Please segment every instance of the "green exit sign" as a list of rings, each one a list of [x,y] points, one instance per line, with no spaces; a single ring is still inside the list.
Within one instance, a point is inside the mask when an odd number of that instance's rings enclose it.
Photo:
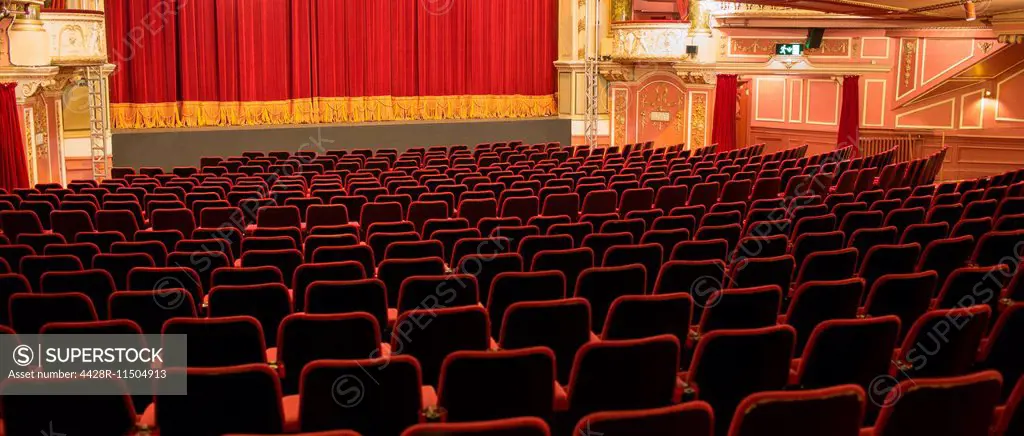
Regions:
[[[775,54],[781,56],[799,56],[803,54],[804,48],[804,44],[794,43],[788,44],[776,44],[775,50]]]

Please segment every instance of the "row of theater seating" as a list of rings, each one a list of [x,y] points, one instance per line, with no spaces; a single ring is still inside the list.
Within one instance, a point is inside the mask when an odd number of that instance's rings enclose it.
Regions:
[[[567,424],[557,421],[552,425],[537,416],[458,422],[448,410],[433,407],[422,413],[420,407],[432,391],[418,386],[416,359],[396,355],[393,359],[365,360],[318,360],[304,372],[304,395],[281,398],[275,373],[264,365],[245,365],[222,368],[188,370],[190,396],[202,396],[202,401],[169,396],[157,397],[156,418],[151,408],[143,415],[141,426],[127,396],[4,397],[0,403],[7,434],[30,434],[32,429],[47,428],[57,416],[64,427],[85,435],[148,434],[151,419],[160,423],[162,435],[300,434],[307,436],[349,436],[361,434],[392,434],[406,436],[449,435],[641,435],[691,434],[700,436],[718,434],[734,436],[787,435],[1016,435],[1021,431],[1024,383],[1018,383],[1006,405],[1000,407],[999,392],[1003,378],[993,370],[956,377],[911,379],[885,386],[883,391],[870,392],[851,384],[815,389],[780,391],[768,387],[741,400],[727,427],[709,403],[695,400],[656,408],[649,405],[665,403],[672,393],[655,385],[640,386],[650,390],[639,396],[636,389],[622,389],[625,382],[649,383],[667,375],[663,366],[660,376],[628,373],[637,366],[607,375],[611,391],[625,396],[613,403],[581,400],[593,406],[620,409],[586,414]],[[514,351],[479,352],[456,351],[449,360],[460,372],[441,394],[441,399],[470,405],[461,412],[501,410],[528,415],[552,403],[557,394],[543,377],[551,372],[544,361],[546,349],[536,348]],[[659,357],[655,347],[673,343],[666,335],[639,341],[626,341],[623,345],[645,345],[644,354],[625,358]],[[882,406],[875,425],[861,428],[866,412]],[[362,430],[326,430],[301,433],[308,423],[329,428],[340,426]],[[449,419],[448,423],[420,424],[425,416]],[[112,380],[95,381],[62,381],[53,383],[117,384]],[[721,376],[728,370],[746,369],[734,365],[712,371]],[[582,389],[578,395],[608,393]],[[594,347],[585,356],[591,356],[601,351]],[[515,372],[494,372],[513,368]]]
[[[604,404],[599,406],[587,406],[583,400],[577,400],[584,403],[573,407],[573,403],[568,399],[577,395],[573,393],[586,392],[587,388],[574,388],[572,382],[577,380],[596,380],[596,379],[606,379],[607,377],[601,376],[601,371],[605,371],[603,374],[607,375],[612,372],[631,373],[632,371],[625,371],[626,368],[612,368],[610,364],[616,362],[614,351],[594,351],[591,364],[586,368],[595,370],[595,375],[568,376],[573,370],[571,365],[574,356],[578,362],[580,354],[573,351],[567,355],[560,343],[543,342],[537,343],[540,337],[550,336],[550,331],[575,331],[575,332],[584,332],[578,336],[590,347],[590,342],[597,340],[594,348],[609,348],[610,350],[620,350],[622,355],[644,353],[641,344],[631,344],[638,348],[627,347],[628,344],[619,341],[631,337],[647,337],[658,333],[673,333],[675,341],[674,355],[675,363],[672,369],[673,379],[676,379],[675,372],[680,366],[692,368],[700,365],[697,363],[705,358],[695,357],[688,367],[685,360],[690,360],[690,351],[695,346],[699,356],[702,346],[716,349],[718,345],[702,345],[708,338],[716,338],[717,333],[723,333],[722,338],[729,338],[735,335],[724,333],[766,333],[742,330],[770,323],[765,321],[769,316],[768,315],[758,315],[770,313],[771,325],[776,324],[776,317],[780,311],[783,294],[792,294],[792,301],[789,301],[791,315],[794,310],[804,314],[794,318],[804,317],[803,320],[794,319],[790,315],[789,326],[782,326],[782,329],[765,337],[792,337],[792,343],[802,343],[808,327],[820,327],[831,321],[821,323],[821,320],[855,317],[865,289],[873,290],[883,283],[886,279],[899,279],[892,270],[878,271],[874,286],[864,287],[866,278],[846,280],[848,282],[820,283],[813,280],[827,280],[831,278],[805,278],[804,280],[797,279],[797,282],[790,293],[792,275],[796,265],[806,263],[796,261],[786,253],[794,250],[796,247],[790,247],[788,239],[806,221],[822,216],[832,219],[828,232],[813,231],[813,229],[825,230],[824,227],[813,227],[812,230],[797,234],[793,245],[800,245],[801,238],[832,232],[836,227],[836,217],[828,217],[828,212],[838,212],[847,215],[860,212],[859,205],[852,206],[853,212],[844,213],[839,206],[849,206],[855,203],[843,200],[848,200],[845,196],[864,196],[862,199],[869,199],[873,194],[874,180],[872,185],[863,188],[859,193],[856,187],[852,188],[854,192],[846,192],[839,182],[834,188],[832,180],[842,180],[844,175],[854,170],[863,172],[860,168],[842,172],[838,178],[830,178],[828,184],[823,183],[824,178],[814,174],[815,168],[808,171],[811,172],[812,190],[814,185],[821,189],[820,191],[809,191],[833,195],[824,199],[819,195],[816,200],[814,195],[784,195],[781,202],[771,198],[752,199],[748,195],[742,197],[744,208],[742,210],[735,210],[738,206],[726,204],[733,202],[721,202],[722,198],[716,194],[709,208],[705,204],[692,204],[681,202],[669,209],[669,215],[644,217],[632,220],[626,215],[635,211],[645,212],[653,206],[652,202],[647,202],[647,209],[621,211],[622,201],[611,201],[614,217],[608,217],[609,221],[622,221],[621,223],[609,222],[597,226],[599,233],[594,233],[593,222],[575,219],[566,214],[567,222],[564,222],[559,218],[555,222],[545,223],[533,215],[528,218],[535,220],[535,226],[526,226],[526,229],[510,229],[509,227],[498,226],[495,238],[486,238],[486,239],[476,241],[465,241],[468,248],[480,248],[482,245],[504,247],[502,251],[512,251],[511,246],[516,248],[516,254],[492,254],[491,252],[485,254],[473,254],[471,249],[458,260],[454,258],[457,242],[449,246],[441,241],[427,241],[425,244],[416,240],[381,245],[385,250],[377,250],[377,251],[386,251],[383,257],[377,258],[377,253],[364,245],[359,245],[360,238],[371,239],[382,234],[388,234],[393,232],[375,232],[360,220],[356,225],[340,224],[338,226],[348,228],[338,232],[346,235],[336,237],[347,240],[340,247],[321,247],[319,250],[349,251],[352,253],[337,254],[337,257],[328,260],[340,260],[342,262],[331,265],[332,268],[323,268],[337,274],[343,279],[351,280],[374,275],[373,270],[379,278],[383,271],[386,279],[388,268],[385,268],[391,262],[396,266],[395,270],[408,270],[409,272],[415,272],[416,266],[432,264],[421,271],[434,277],[400,277],[396,282],[391,278],[392,287],[379,280],[349,281],[335,284],[334,292],[326,291],[316,304],[329,308],[325,310],[330,313],[336,311],[367,311],[377,316],[366,316],[357,322],[358,315],[347,321],[355,325],[361,322],[365,327],[372,323],[377,328],[377,337],[367,343],[380,344],[380,329],[387,330],[385,325],[408,326],[411,318],[430,316],[433,323],[440,319],[452,321],[461,318],[466,324],[450,327],[457,324],[442,322],[441,325],[448,325],[449,327],[437,327],[432,333],[421,333],[421,338],[436,338],[443,333],[464,332],[469,336],[480,335],[482,333],[485,339],[491,335],[498,339],[494,341],[505,348],[506,336],[489,321],[497,315],[507,325],[510,318],[514,319],[517,310],[523,310],[523,313],[529,313],[533,308],[533,315],[522,318],[518,332],[533,332],[533,338],[525,339],[534,343],[519,344],[518,348],[529,347],[530,345],[546,345],[554,350],[550,365],[558,373],[555,378],[570,385],[566,400],[570,404],[562,404],[561,406],[555,408],[565,410],[572,417],[555,421],[560,424],[570,426],[575,423],[572,414],[575,413],[578,415],[588,410],[593,411],[606,409],[614,409],[619,407],[637,408],[636,404],[624,405],[631,402],[623,399],[621,406]],[[130,289],[158,289],[147,293],[135,292],[134,295],[138,300],[150,300],[149,306],[154,306],[152,302],[161,302],[162,301],[192,301],[190,305],[183,304],[177,307],[190,306],[191,304],[198,304],[198,311],[193,306],[191,314],[204,313],[209,316],[218,317],[214,320],[199,322],[197,325],[203,326],[201,330],[192,330],[194,332],[202,331],[201,336],[210,336],[211,342],[197,348],[213,356],[212,359],[224,358],[224,354],[232,353],[216,353],[219,344],[232,342],[231,335],[218,337],[211,332],[215,329],[209,327],[214,325],[230,325],[235,327],[230,331],[237,334],[241,329],[257,333],[248,337],[255,337],[282,348],[271,352],[273,358],[271,360],[277,362],[287,347],[284,343],[288,340],[282,340],[282,343],[274,344],[286,324],[280,324],[283,327],[272,337],[259,331],[259,326],[276,326],[280,323],[262,318],[266,314],[265,307],[283,307],[277,303],[284,301],[294,303],[305,297],[304,304],[298,304],[293,308],[298,311],[306,309],[306,314],[289,315],[294,318],[295,324],[304,316],[315,316],[310,310],[316,300],[313,296],[318,285],[325,289],[331,289],[331,283],[316,283],[315,277],[310,286],[300,286],[295,270],[307,265],[291,268],[288,265],[277,264],[269,258],[263,261],[266,265],[276,265],[266,270],[276,272],[275,274],[264,275],[270,279],[261,279],[246,290],[253,290],[253,287],[277,283],[277,286],[267,286],[264,289],[274,288],[261,295],[268,298],[258,298],[265,303],[259,311],[252,306],[244,307],[243,303],[257,294],[240,294],[236,293],[233,299],[232,292],[221,292],[222,289],[204,296],[203,289],[210,289],[216,279],[210,273],[209,282],[199,277],[201,274],[214,272],[197,267],[193,259],[189,264],[192,274],[187,274],[188,281],[175,278],[182,284],[197,285],[188,291],[175,291],[170,288],[160,289],[160,283],[153,283],[154,280],[150,279],[151,287],[149,284],[132,287],[132,280],[128,274],[124,279]],[[427,380],[434,380],[427,384],[438,386],[437,381],[443,382],[443,377],[436,379],[439,371],[444,363],[444,358],[449,357],[454,349],[463,349],[458,346],[450,347],[448,349],[446,346],[442,346],[441,343],[434,340],[422,340],[412,342],[429,343],[429,346],[425,344],[419,351],[407,350],[402,327],[393,328],[391,344],[389,346],[378,345],[378,354],[386,351],[396,356],[413,355],[423,368],[423,379],[426,382]],[[881,227],[881,224],[898,224],[893,226],[897,230],[893,232],[893,241],[886,244],[894,244],[897,238],[907,239],[907,231],[915,225],[929,225],[912,221],[897,227],[902,222],[892,217],[895,211],[885,212],[882,206],[875,209],[874,211],[868,211],[872,217],[881,214],[883,221],[875,225],[849,225],[844,230],[851,230],[848,238],[846,233],[841,232],[832,240],[838,240],[839,248],[857,245],[854,243],[858,238],[855,236],[856,233]],[[934,369],[935,375],[952,375],[974,369],[973,365],[963,366],[963,350],[970,348],[971,341],[979,338],[978,327],[967,328],[970,333],[956,339],[961,346],[950,347],[959,350],[936,358],[937,361],[957,361],[961,365],[929,364],[929,371]],[[930,278],[923,281],[927,284],[918,288],[926,291],[927,304],[925,311],[933,305],[930,301],[937,289],[943,294],[962,292],[962,287],[950,285],[951,282],[954,282],[953,278],[967,273],[965,271],[955,271],[966,264],[966,260],[957,265],[955,261],[950,262],[953,265],[952,271],[946,272],[951,277],[945,281],[946,285],[940,288],[935,284],[944,282],[936,278],[939,275],[928,270],[916,274]],[[229,251],[232,255],[247,251],[239,246],[239,250],[231,250],[233,241],[208,239],[197,244],[194,240],[182,245],[182,254],[196,255],[208,252],[212,246],[217,248],[217,253],[229,259],[222,273],[231,272]],[[852,266],[848,275],[841,269],[830,271],[829,267],[819,271],[816,268],[800,268],[815,273],[836,275],[840,279],[849,279],[857,269],[858,260],[862,265],[860,268],[861,276],[871,276],[871,273],[865,274],[865,267],[876,264],[875,268],[886,268],[885,262],[871,262],[872,254],[858,255],[861,252],[855,248],[845,249],[845,254],[853,253]],[[715,388],[715,382],[727,382],[728,376],[718,380],[722,373],[712,377],[713,380],[700,384],[703,396],[697,396],[706,399],[719,411],[718,417],[729,416],[734,407],[723,405],[720,397],[716,400],[716,394],[728,397],[727,392],[735,385]],[[889,190],[892,198],[889,198],[890,194],[883,191],[881,199],[875,198],[867,208],[874,207],[874,204],[896,199],[901,207],[911,200],[920,202],[925,195],[906,195],[901,193],[920,194],[928,192],[925,189],[910,189],[910,186],[915,185],[914,177],[902,177],[898,183],[901,184],[909,179],[907,189],[895,188]],[[431,296],[431,291],[443,288],[452,290],[452,293],[458,300],[459,305],[466,308],[456,308],[456,309],[433,309],[435,306],[428,306],[425,311],[415,303],[418,301],[425,302]],[[262,227],[258,216],[262,209],[257,211],[255,226],[233,224],[229,227],[236,227],[226,235],[238,236],[240,246],[253,239],[261,238],[255,235]],[[992,309],[986,307],[971,307],[968,312],[962,312],[973,321],[970,326],[980,326],[981,335],[984,335],[985,327],[988,324],[988,317],[983,315],[991,316]],[[900,335],[900,322],[894,318],[868,312],[872,317],[869,322],[873,321],[876,325],[875,330],[895,331],[894,335]],[[928,312],[911,318],[921,325],[919,332],[931,332],[931,326],[943,319],[943,316],[954,312]],[[283,238],[290,239],[295,249],[303,246],[299,243],[308,245],[311,239],[318,235],[306,236],[306,233],[313,233],[317,226],[310,229],[308,223],[304,233],[301,220],[299,221],[299,226],[295,227],[295,233]],[[585,224],[583,227],[586,227],[586,224],[591,226],[590,231],[578,233],[585,235],[583,238],[568,237],[574,233],[562,234],[561,237],[548,238],[546,235],[559,236],[550,231],[558,226],[577,226],[580,220]],[[556,265],[562,258],[589,258],[591,266],[598,263],[607,267],[602,269],[601,267],[580,274],[580,270],[586,270],[587,267],[572,269],[573,265]],[[665,231],[674,233],[659,235],[664,238],[652,244],[633,244],[652,234],[648,232],[656,228],[659,220],[666,226]],[[992,197],[999,197],[997,187],[1012,185],[1013,177],[1007,176],[996,184],[992,179],[984,182],[999,186],[986,186],[986,190],[982,193],[983,198],[990,196],[989,192],[993,192]],[[509,267],[506,272],[501,267],[492,268],[492,272],[504,272],[504,275],[493,274],[499,277],[480,278],[482,272],[487,265],[501,265],[503,259],[507,259],[508,264],[517,264],[519,268]],[[368,298],[351,298],[362,302],[337,300],[339,296],[358,292],[352,292],[357,288],[356,284],[366,282],[365,288],[373,290],[364,293]],[[897,336],[894,336],[888,348],[878,346],[878,342],[872,342],[871,345],[876,346],[873,361],[878,369],[878,354],[891,354],[894,346],[898,342]],[[816,208],[815,211],[824,208],[824,214],[810,213],[806,217],[800,216],[789,221],[793,224],[794,229],[789,224],[780,222],[788,218],[792,218],[795,212],[801,208]],[[712,271],[710,284],[703,282],[705,287],[697,286],[705,274],[687,279],[686,272],[701,271],[695,268],[703,268],[703,271]],[[613,242],[604,245],[585,242],[588,237],[597,240],[603,235],[621,238],[619,243]],[[938,159],[926,159],[921,161],[921,164],[912,165],[921,168],[920,174],[925,174],[935,168],[934,161]],[[906,371],[905,368],[888,369],[888,356],[881,360],[884,364],[881,370],[873,372],[874,375],[889,374],[890,370]],[[414,224],[411,232],[417,235],[416,239],[433,236]],[[538,261],[546,255],[552,259],[552,266],[537,268]],[[684,318],[682,315],[693,313],[699,323],[692,325],[690,321],[679,322],[680,318]],[[970,189],[966,189],[965,184],[951,186],[954,192],[965,191],[957,196],[961,199]],[[642,397],[660,389],[639,388],[633,393]],[[784,365],[788,373],[789,362],[792,356],[793,345],[788,346]],[[728,364],[715,361],[714,363],[705,363],[705,368],[727,368]],[[257,319],[232,319],[230,316],[225,315],[247,314],[256,316]],[[284,284],[282,277],[289,277],[288,285],[292,285],[293,296],[290,302],[287,289]],[[698,244],[712,244],[717,247],[725,247],[721,250],[702,250]],[[522,291],[523,289],[536,290],[533,296],[515,295],[515,291]],[[575,290],[577,295],[583,299],[561,299],[568,294],[567,290]],[[444,277],[446,269],[455,269],[455,272],[471,273],[469,275],[452,275]],[[181,267],[188,267],[180,256],[169,264]],[[972,246],[966,250],[966,253],[961,257],[968,258],[973,248],[973,236],[965,239]],[[181,328],[190,324],[187,320],[172,321],[170,324]],[[417,260],[415,257],[427,257],[425,253],[437,254],[440,245],[440,257]],[[373,225],[391,225],[392,218],[372,222]],[[402,306],[400,294],[409,293],[409,303]],[[772,341],[761,338],[755,334],[753,342],[769,344]],[[913,380],[921,380],[919,377],[929,377],[933,372],[916,373]],[[606,323],[604,313],[621,311],[624,315],[616,317],[610,314]],[[579,290],[582,282],[592,282],[581,296]],[[1005,310],[1003,316],[1010,320],[1016,312],[1015,310]],[[719,419],[717,424],[722,432],[729,422]],[[932,187],[934,193],[949,189],[943,185]],[[264,361],[264,355],[260,353],[249,353],[247,356],[257,355],[256,361]],[[482,266],[479,271],[466,268],[467,265],[474,265],[475,262]],[[479,301],[487,301],[487,309],[475,308]],[[660,371],[639,367],[638,372],[656,373]],[[464,413],[465,406],[449,406],[457,411],[455,413]],[[742,347],[720,345],[734,353]],[[397,254],[386,260],[389,249],[405,254]],[[775,202],[773,205],[780,206],[768,209],[756,206],[770,204],[769,202]],[[442,402],[455,400],[445,400],[444,387],[439,387]],[[991,240],[998,240],[995,234],[981,234]],[[306,335],[309,337],[329,337],[326,333]],[[565,321],[567,323],[565,326],[551,325],[554,321]],[[365,304],[367,300],[381,301],[384,300],[383,304]],[[904,331],[915,323],[904,320]],[[667,259],[680,258],[663,266],[660,263]],[[138,317],[149,324],[154,325],[148,316]],[[689,241],[689,234],[694,234],[701,241]],[[79,326],[60,326],[59,324],[50,328],[79,328]],[[920,267],[911,262],[911,275]],[[487,298],[482,298],[477,289],[488,292]],[[783,270],[784,274],[764,274],[775,270]],[[654,361],[664,364],[668,358],[655,358]],[[285,376],[284,380],[294,383],[296,377]],[[945,241],[947,234],[942,234],[933,238]],[[321,279],[334,280],[327,271]],[[845,316],[848,307],[853,307],[854,314]],[[839,293],[846,296],[841,303],[839,298],[832,298]],[[437,218],[439,221],[456,221],[450,218],[447,215],[444,218]],[[390,314],[386,309],[389,301],[394,307]],[[865,387],[871,380],[856,380]],[[609,397],[615,397],[615,395],[598,395],[603,401]],[[1012,187],[1004,188],[1003,196],[1012,191]],[[849,221],[846,216],[838,220],[841,224]],[[928,196],[932,202],[942,194]],[[724,283],[726,290],[714,294]],[[919,181],[926,181],[928,175],[917,177]],[[676,285],[666,285],[665,283],[670,283],[673,279],[680,283]],[[662,348],[670,348],[662,337]],[[283,367],[288,373],[289,364],[285,360]],[[317,250],[313,250],[311,254],[315,263]],[[356,256],[354,253],[362,252],[356,259],[350,259],[348,256]],[[958,224],[964,216],[959,216],[953,220]],[[935,223],[931,226],[936,228],[947,222]],[[736,239],[730,236],[738,226]],[[173,243],[171,251],[175,251],[179,243]],[[699,258],[694,260],[685,260],[689,255]],[[718,343],[725,344],[730,341],[721,338]],[[1002,200],[1004,205],[1011,203],[1009,198]],[[400,220],[407,212],[404,210],[398,215]],[[799,385],[806,388],[814,385],[813,383]],[[359,215],[366,212],[366,207],[362,206]],[[684,383],[688,380],[685,374],[680,378]],[[487,419],[479,415],[469,419]],[[993,305],[998,311],[1003,307],[998,304]],[[781,209],[782,215],[773,215],[779,212],[772,209]],[[555,313],[564,313],[564,316],[550,316]],[[816,313],[823,309],[831,314]],[[664,187],[660,187],[656,193],[659,196]],[[823,385],[842,384],[834,381]],[[658,280],[648,280],[647,277],[658,277]],[[674,395],[683,390],[674,388]],[[930,234],[937,235],[932,227],[925,230],[933,230]],[[776,255],[779,246],[782,248],[781,254]],[[826,305],[815,307],[817,301]],[[767,329],[780,329],[780,327],[762,327]],[[745,245],[738,236],[744,235]],[[546,301],[518,301],[519,300],[552,300]],[[229,363],[223,361],[215,363],[211,366],[220,366],[217,363]],[[884,222],[892,218],[897,223]],[[224,312],[217,311],[218,307],[224,307]],[[178,233],[180,239],[181,232],[179,230],[169,230]],[[602,256],[597,256],[596,251],[605,253]],[[806,353],[813,347],[809,346],[803,351]],[[992,340],[991,343],[1001,343],[1001,340]],[[481,219],[472,227],[479,227]],[[112,304],[108,316],[114,312]],[[358,337],[356,333],[344,337]],[[369,356],[373,354],[373,349],[365,354]],[[777,267],[788,264],[788,269]],[[972,364],[975,356],[971,354],[970,361]],[[490,286],[482,284],[489,279]],[[756,288],[757,285],[775,285]],[[860,165],[873,159],[862,160]],[[235,223],[234,220],[224,222],[225,224]],[[292,274],[282,274],[282,271],[293,272]],[[758,217],[783,219],[757,219]],[[988,250],[979,250],[976,252],[987,253]],[[753,316],[740,316],[743,312]],[[762,249],[771,244],[774,248]],[[578,314],[587,313],[584,319]],[[601,337],[591,337],[600,332]],[[815,251],[812,244],[808,251]],[[162,247],[165,254],[169,247]],[[997,256],[995,263],[1002,263]],[[163,323],[156,323],[158,330]],[[770,389],[765,387],[756,388],[758,390]],[[152,231],[142,231],[143,235],[148,235],[147,233]],[[288,253],[294,259],[295,252]],[[335,320],[339,325],[343,318]],[[188,331],[188,327],[176,331]],[[782,339],[779,343],[786,343],[787,339]],[[253,341],[244,341],[245,344],[252,344]],[[539,354],[533,353],[533,361]],[[368,263],[365,253],[370,254]],[[523,270],[534,272],[516,273]],[[52,271],[39,275],[54,274]],[[306,293],[297,290],[306,288]],[[681,210],[676,210],[676,213],[672,213],[674,209],[683,208]],[[583,319],[585,322],[570,321]],[[327,322],[320,327],[330,326]],[[787,347],[779,346],[776,351]],[[692,297],[686,293],[677,293],[689,291]],[[767,359],[779,362],[781,359]],[[851,161],[841,160],[840,164]],[[89,297],[84,298],[85,302],[89,302]],[[442,335],[447,339],[451,334]],[[639,188],[625,188],[624,198],[626,190]],[[104,302],[102,298],[93,300]],[[944,307],[934,303],[934,307]],[[752,361],[757,361],[760,357],[755,357]],[[644,296],[653,292],[656,295]],[[802,174],[806,168],[799,169]],[[423,222],[423,226],[425,227],[429,222]],[[948,232],[947,226],[942,233]],[[468,257],[471,262],[463,261]],[[914,341],[909,342],[913,345],[918,343]],[[406,226],[400,222],[397,226]],[[716,228],[728,227],[728,230]],[[481,233],[476,233],[477,237],[482,236]],[[396,250],[396,248],[405,248],[405,250]],[[495,248],[489,248],[492,251],[498,251]],[[875,255],[884,258],[884,254]],[[755,289],[743,289],[749,286]],[[654,289],[665,285],[663,289]],[[468,349],[480,349],[469,346]],[[781,356],[781,353],[769,355]],[[689,382],[694,382],[696,379],[689,379]],[[636,401],[646,401],[644,399],[636,399]],[[462,212],[463,207],[459,207],[459,212]],[[879,348],[886,351],[879,353]],[[717,236],[726,236],[725,238],[717,238]],[[802,311],[795,308],[804,307]],[[479,228],[471,229],[480,232]],[[625,230],[623,233],[614,230]],[[700,236],[703,230],[706,235]],[[543,271],[554,270],[554,273]],[[363,331],[372,330],[366,327]],[[976,351],[978,344],[973,345]],[[416,276],[416,272],[408,276]],[[507,298],[506,301],[495,302]],[[685,319],[689,320],[689,315],[685,316]],[[464,285],[471,282],[472,286]],[[745,389],[749,389],[750,385],[745,386]],[[262,250],[252,250],[254,253]],[[126,272],[131,275],[131,269]],[[245,272],[255,272],[255,270],[250,270]],[[771,301],[777,301],[773,306]],[[802,301],[809,301],[809,303],[801,303]],[[585,371],[585,369],[577,369],[578,371]],[[566,375],[571,379],[566,381]],[[664,390],[664,384],[659,385]],[[317,419],[316,416],[313,416],[310,419]],[[851,299],[850,295],[857,294]],[[732,396],[735,396],[736,391],[734,390]],[[852,179],[845,175],[845,179]],[[519,218],[522,225],[521,217],[510,217]],[[454,238],[456,242],[461,238]],[[225,298],[221,299],[219,296],[223,295]],[[694,307],[694,300],[698,304]],[[611,307],[618,307],[619,311]],[[908,316],[901,312],[901,316]],[[218,231],[219,227],[212,228]],[[378,309],[384,306],[385,310]],[[526,261],[527,258],[532,260],[529,262]],[[304,319],[303,321],[311,321],[309,319]],[[434,265],[439,265],[439,270]],[[397,319],[397,324],[392,324]],[[395,353],[400,348],[403,350]],[[747,212],[747,207],[750,208],[750,211]],[[467,374],[473,371],[467,370]],[[739,398],[733,398],[738,402]],[[672,238],[678,238],[678,240],[673,240]],[[545,227],[543,232],[540,229]],[[354,260],[359,262],[351,263]],[[815,310],[810,310],[811,308],[815,308]],[[738,217],[746,217],[746,218],[738,218]]]

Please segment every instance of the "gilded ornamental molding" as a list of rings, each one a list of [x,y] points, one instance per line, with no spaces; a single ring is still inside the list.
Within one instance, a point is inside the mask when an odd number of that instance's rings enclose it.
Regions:
[[[607,82],[634,81],[634,67],[627,65],[612,63],[603,63],[599,65],[598,70],[599,73]]]
[[[704,0],[700,2],[707,11],[712,15],[716,17],[772,17],[791,18],[795,16],[803,17],[830,16],[840,15],[811,10],[792,8],[781,6],[746,3]]]
[[[611,25],[612,39],[612,50],[611,57],[616,60],[627,61],[679,61],[686,59],[686,48],[689,37],[690,23],[670,22],[658,23],[644,22],[628,23],[615,23]]]
[[[685,65],[675,65],[674,67],[676,75],[681,79],[684,84],[691,85],[710,85],[712,86],[716,84],[716,73],[709,69],[692,69]]]
[[[54,66],[48,66],[46,67],[8,67],[0,68],[0,82],[17,82],[16,96],[19,104],[24,104],[26,100],[35,95],[40,89],[51,86],[55,83],[54,77],[58,74],[59,68]]]
[[[107,46],[106,42],[104,18],[102,14],[74,12],[46,12],[42,14],[44,27],[50,40],[50,54],[52,64],[59,65],[104,64],[107,60]]]

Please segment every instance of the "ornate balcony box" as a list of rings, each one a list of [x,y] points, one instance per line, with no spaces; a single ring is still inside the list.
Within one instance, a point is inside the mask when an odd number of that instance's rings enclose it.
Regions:
[[[626,21],[611,23],[612,45],[611,58],[616,61],[633,62],[677,62],[689,59],[686,51],[688,42],[692,39],[688,36],[690,24],[685,22],[677,21]]]
[[[65,65],[69,66],[105,64],[108,58],[105,31],[104,16],[102,11],[77,10],[47,10],[42,13],[43,22],[50,42],[50,53],[52,65]]]

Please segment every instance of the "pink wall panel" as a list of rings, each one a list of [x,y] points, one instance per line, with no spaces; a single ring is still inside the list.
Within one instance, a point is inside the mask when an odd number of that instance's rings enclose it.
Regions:
[[[792,123],[799,123],[803,122],[804,115],[803,104],[804,99],[803,96],[804,80],[800,79],[787,79],[789,94],[788,111],[789,109],[788,121]]]
[[[891,42],[890,38],[884,37],[864,37],[862,41],[861,58],[866,59],[887,59],[890,55],[890,48]]]
[[[808,145],[808,155],[823,153],[835,149],[835,132],[811,131],[796,129],[761,127],[751,128],[751,142],[756,143],[766,143],[766,153],[778,151],[803,145]]]
[[[686,142],[687,112],[686,95],[681,88],[678,79],[669,81],[660,76],[643,84],[637,94],[639,141],[653,141],[658,144],[673,144]]]
[[[775,77],[758,77],[755,81],[755,90],[756,94],[754,103],[755,111],[754,119],[758,121],[781,122],[785,122],[786,94],[787,83],[785,78]]]
[[[806,121],[808,124],[829,125],[838,125],[839,101],[839,93],[840,85],[833,80],[825,79],[809,79],[807,82],[807,90]]]
[[[996,115],[996,121],[1024,122],[1024,84],[1024,67],[1015,73],[1009,75],[998,82],[996,87],[997,89],[995,95],[997,100]]]
[[[866,127],[880,127],[884,126],[885,118],[886,102],[887,80],[867,79],[863,81],[862,94],[862,105],[861,124]]]
[[[949,98],[923,107],[907,111],[896,116],[896,127],[901,128],[933,128],[954,129],[954,116],[956,108],[956,98]]]
[[[921,84],[927,84],[947,73],[955,70],[973,57],[975,44],[973,39],[946,39],[924,38],[921,44]]]
[[[984,117],[985,99],[983,98],[984,90],[979,90],[974,92],[963,94],[960,99],[960,112],[959,129],[980,129],[984,127]]]

